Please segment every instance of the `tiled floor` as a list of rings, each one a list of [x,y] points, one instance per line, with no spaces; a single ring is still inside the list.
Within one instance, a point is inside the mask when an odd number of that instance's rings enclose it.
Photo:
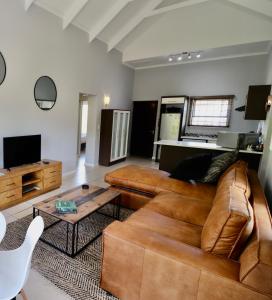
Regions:
[[[93,167],[85,167],[84,162],[84,156],[79,159],[77,171],[76,172],[63,178],[63,183],[60,189],[56,190],[23,203],[3,211],[2,211],[8,223],[12,222],[32,213],[32,204],[39,202],[68,189],[72,188],[85,182],[103,187],[108,185],[104,181],[104,175],[111,170],[130,164],[136,164],[149,167],[158,168],[157,164],[150,160],[138,158],[129,158],[124,162],[108,167],[99,166]],[[56,287],[50,282],[32,269],[25,290],[28,296],[29,300],[60,300],[71,299],[70,297]],[[19,295],[17,299],[21,299]]]

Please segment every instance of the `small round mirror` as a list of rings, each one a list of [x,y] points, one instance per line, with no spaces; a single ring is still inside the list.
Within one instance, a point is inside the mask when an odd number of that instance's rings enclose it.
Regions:
[[[37,81],[35,85],[34,91],[34,95],[36,103],[40,109],[44,110],[48,110],[52,109],[56,102],[57,96],[57,91],[56,86],[54,82],[50,77],[46,76],[41,76]]]
[[[0,85],[2,84],[5,79],[6,75],[6,65],[5,60],[1,52],[0,53]]]

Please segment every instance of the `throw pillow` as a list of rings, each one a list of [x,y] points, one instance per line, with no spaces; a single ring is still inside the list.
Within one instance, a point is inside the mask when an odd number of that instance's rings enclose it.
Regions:
[[[181,161],[178,165],[171,173],[170,177],[173,178],[180,180],[187,181],[199,181],[206,173],[211,163],[212,159],[212,158],[211,154],[200,154],[202,155],[197,155],[190,157],[187,158]]]
[[[207,172],[203,178],[200,181],[204,183],[216,183],[218,180],[221,174],[232,164],[237,160],[238,155],[238,151],[236,149],[235,151],[227,152],[217,156],[213,158],[209,168]]]

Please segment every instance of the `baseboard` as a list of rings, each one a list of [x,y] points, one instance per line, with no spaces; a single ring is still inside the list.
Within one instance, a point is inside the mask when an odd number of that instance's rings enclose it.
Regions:
[[[94,164],[86,163],[85,161],[85,166],[89,167],[93,167],[98,166],[98,163]]]

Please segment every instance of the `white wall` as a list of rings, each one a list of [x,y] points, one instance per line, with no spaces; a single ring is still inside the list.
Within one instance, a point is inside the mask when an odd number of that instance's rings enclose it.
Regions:
[[[80,30],[71,26],[63,32],[60,19],[33,5],[26,14],[23,7],[23,0],[0,0],[0,50],[6,59],[7,67],[7,77],[0,89],[0,165],[2,165],[2,137],[7,136],[42,133],[42,158],[48,158],[62,160],[64,165],[64,173],[73,170],[76,164],[79,91],[97,96],[96,114],[99,123],[104,93],[111,95],[111,107],[127,109],[131,106],[131,96],[134,72],[121,64],[121,54],[115,50],[108,55],[105,44],[97,41],[89,45],[87,35]],[[51,111],[41,111],[34,102],[33,91],[35,82],[41,75],[47,75],[54,79],[58,92],[57,103]],[[96,148],[99,144],[99,133],[96,129]]]
[[[167,56],[170,54],[177,54],[186,51],[196,51],[221,47],[264,41],[272,39],[271,20],[262,15],[229,3],[228,1],[221,1],[215,0],[174,10],[170,12],[147,19],[144,24],[139,26],[138,32],[135,39],[127,38],[128,46],[124,40],[124,61],[128,62],[139,59],[145,59],[151,57]]]
[[[233,131],[248,131],[257,129],[258,121],[246,120],[243,119],[244,113],[233,110],[237,107],[245,104],[248,86],[256,84],[264,84],[266,81],[266,73],[267,55],[256,56],[213,61],[192,63],[166,67],[138,70],[135,73],[135,79],[133,96],[133,100],[155,100],[167,95],[183,95],[196,96],[234,94],[235,97],[231,119],[231,125],[229,129]],[[218,128],[207,128],[187,127],[188,131],[193,132],[212,133],[218,131]]]
[[[270,204],[271,210],[272,208],[272,108],[271,108],[268,114],[266,122],[266,127],[265,146],[260,169],[259,174],[262,183],[265,190],[266,195]],[[267,84],[272,84],[272,52],[271,52],[269,57],[267,71]]]

